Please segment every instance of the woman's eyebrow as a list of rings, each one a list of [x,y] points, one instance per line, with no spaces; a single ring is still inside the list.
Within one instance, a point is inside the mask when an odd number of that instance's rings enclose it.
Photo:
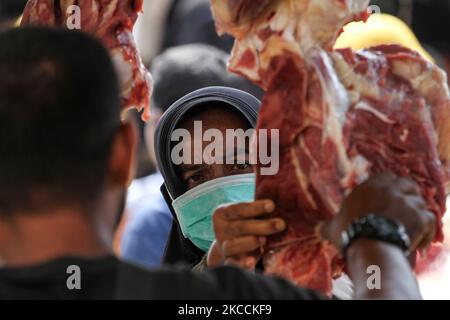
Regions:
[[[181,173],[184,173],[192,171],[198,171],[205,168],[207,166],[204,164],[195,164],[191,165],[185,164],[181,164],[183,165],[180,165],[179,169]]]

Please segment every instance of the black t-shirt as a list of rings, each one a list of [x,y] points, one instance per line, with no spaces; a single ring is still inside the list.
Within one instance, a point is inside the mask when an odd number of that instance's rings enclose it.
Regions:
[[[19,268],[6,268],[0,269],[0,299],[237,299],[259,300],[272,299],[293,299],[297,300],[318,299],[324,299],[319,295],[304,289],[300,289],[283,280],[253,274],[229,267],[218,268],[197,275],[184,268],[170,269],[159,269],[152,272],[118,260],[113,256],[100,259],[61,258],[41,265]],[[77,282],[74,277],[78,276],[80,286],[77,290]],[[68,287],[76,286],[71,291]]]

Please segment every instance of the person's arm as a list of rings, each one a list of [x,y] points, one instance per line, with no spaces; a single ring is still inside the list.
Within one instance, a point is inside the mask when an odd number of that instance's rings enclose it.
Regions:
[[[409,251],[413,258],[416,250],[427,248],[435,234],[436,221],[434,215],[429,212],[417,186],[411,181],[401,178],[397,178],[389,174],[384,174],[373,178],[355,188],[345,200],[341,210],[336,217],[322,226],[321,231],[323,238],[332,242],[338,250],[343,251],[344,247],[342,235],[351,223],[370,214],[390,219],[403,226],[410,239]],[[348,246],[345,259],[349,275],[353,281],[355,289],[354,299],[421,299],[420,292],[410,262],[400,247],[380,240],[372,240],[363,237],[354,239]],[[375,279],[372,275],[379,278],[379,287],[373,287]]]
[[[354,283],[354,299],[384,299],[388,300],[401,299],[408,299],[416,300],[421,299],[421,297],[417,283],[408,261],[400,249],[392,245],[377,241],[365,239],[358,239],[352,244],[347,253],[347,270]],[[370,271],[372,266],[379,267],[380,273],[380,290],[376,289],[369,289],[368,280],[370,283]]]

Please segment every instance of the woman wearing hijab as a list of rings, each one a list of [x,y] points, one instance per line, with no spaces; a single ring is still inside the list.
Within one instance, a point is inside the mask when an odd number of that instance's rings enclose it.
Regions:
[[[212,248],[215,237],[212,225],[212,215],[218,206],[231,203],[243,203],[247,206],[261,207],[261,201],[254,201],[255,177],[249,158],[250,137],[242,141],[246,149],[238,149],[239,143],[233,143],[231,155],[227,147],[226,139],[222,139],[221,147],[210,153],[206,152],[214,139],[208,135],[212,133],[226,137],[228,132],[244,131],[255,128],[260,105],[260,101],[251,95],[239,90],[222,87],[211,87],[196,91],[182,98],[171,106],[162,117],[156,129],[155,144],[158,166],[164,179],[164,183],[161,190],[174,216],[174,221],[165,254],[164,263],[186,263],[197,270],[208,265],[214,266],[224,262],[222,254]],[[280,219],[266,219],[258,223],[255,236],[265,236],[284,230],[285,226]],[[249,250],[254,250],[252,244],[248,244]],[[210,250],[210,259],[206,259],[208,250]],[[241,247],[245,250],[247,244],[243,243]],[[248,231],[252,234],[251,225]],[[208,159],[208,154],[214,155]]]
[[[196,146],[203,151],[211,140],[207,138],[209,129],[226,136],[227,130],[247,130],[255,127],[260,102],[252,96],[239,90],[219,87],[212,87],[193,92],[178,101],[166,111],[156,129],[155,144],[158,165],[165,182],[161,189],[174,217],[174,221],[165,254],[165,263],[184,263],[199,271],[207,267],[213,267],[224,264],[233,264],[249,269],[258,268],[259,248],[263,245],[267,236],[281,232],[287,227],[282,219],[265,217],[276,207],[271,200],[254,200],[255,179],[252,167],[247,160],[249,156],[249,140],[245,144],[245,150],[235,149],[233,154],[235,158],[232,164],[214,162],[203,154],[196,154]],[[333,283],[333,296],[343,299],[350,299],[354,294],[348,277],[341,277]],[[399,270],[386,265],[386,270]],[[212,216],[214,216],[214,231],[212,224]],[[389,262],[398,260],[387,258]],[[358,267],[357,271],[366,271]],[[217,211],[217,206],[224,206]]]

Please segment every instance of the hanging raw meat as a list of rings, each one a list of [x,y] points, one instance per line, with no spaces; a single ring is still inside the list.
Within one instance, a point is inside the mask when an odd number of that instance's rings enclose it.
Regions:
[[[150,117],[151,76],[143,64],[135,43],[132,32],[133,27],[142,8],[143,0],[29,0],[25,9],[21,25],[35,25],[72,28],[77,26],[77,14],[79,14],[79,26],[82,31],[92,34],[99,38],[109,50],[118,73],[121,85],[121,93],[124,109],[135,108],[142,112],[142,118],[146,121]]]
[[[415,52],[396,45],[374,47],[356,53],[349,49],[332,51],[335,40],[347,22],[367,19],[368,0],[212,0],[212,6],[219,33],[228,32],[236,38],[229,69],[245,76],[265,89],[266,93],[260,114],[258,129],[280,129],[280,171],[274,176],[262,176],[259,165],[257,172],[257,198],[272,198],[277,204],[275,215],[284,218],[289,226],[285,233],[270,238],[264,250],[265,272],[284,276],[299,284],[330,294],[332,289],[332,280],[341,273],[343,265],[334,247],[320,239],[316,231],[319,223],[336,215],[346,194],[371,175],[385,171],[410,178],[417,182],[430,210],[435,214],[439,225],[434,239],[437,243],[443,240],[442,225],[446,196],[450,191],[450,96],[445,73]]]

